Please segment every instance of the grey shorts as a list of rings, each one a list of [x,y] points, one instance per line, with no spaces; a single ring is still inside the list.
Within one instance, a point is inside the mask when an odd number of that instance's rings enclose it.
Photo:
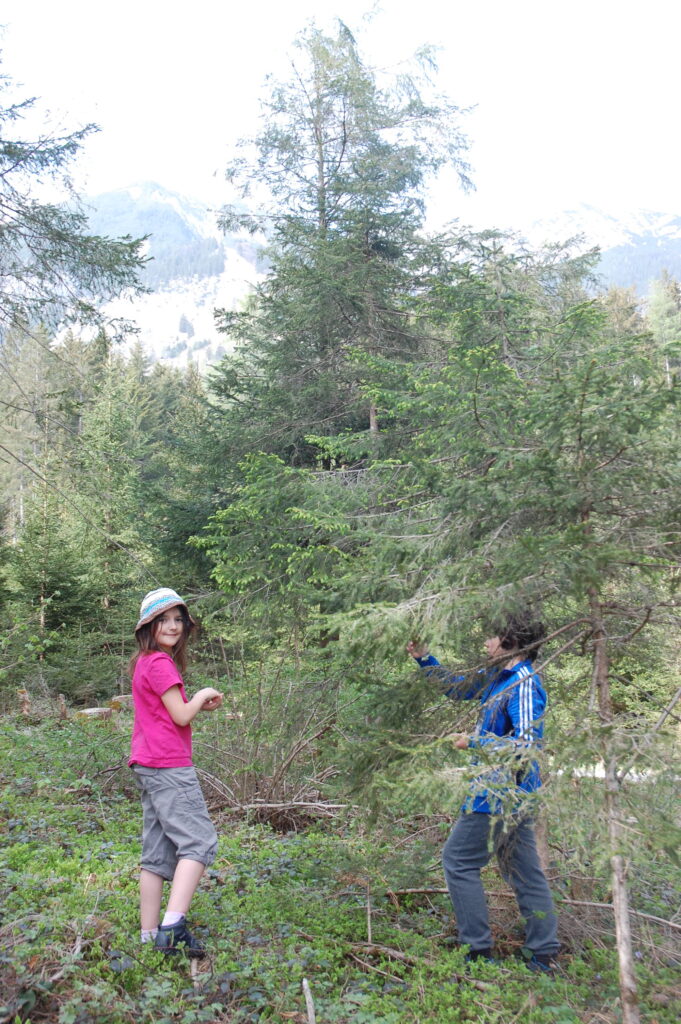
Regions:
[[[217,835],[208,813],[194,767],[158,768],[145,767],[134,764],[133,771],[140,792],[143,812],[142,867],[168,880],[172,879],[179,859],[190,859],[208,865],[214,861],[217,850]]]

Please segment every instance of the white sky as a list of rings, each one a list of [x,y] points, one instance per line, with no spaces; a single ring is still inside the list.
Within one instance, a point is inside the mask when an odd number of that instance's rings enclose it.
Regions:
[[[405,61],[417,47],[427,42],[441,47],[439,86],[459,106],[478,105],[463,123],[473,145],[469,155],[477,191],[470,199],[453,189],[440,190],[438,202],[444,217],[480,224],[519,227],[532,219],[587,203],[615,213],[642,208],[681,214],[679,42],[681,35],[681,0],[383,0],[371,21],[362,21],[373,0],[198,0],[175,4],[168,0],[0,0],[3,69],[31,95],[38,96],[65,129],[95,120],[103,131],[88,144],[78,164],[87,191],[93,193],[147,179],[214,203],[227,198],[221,176],[231,144],[253,129],[259,94],[266,72],[284,73],[291,40],[312,16],[324,28],[336,14],[350,26],[368,63],[386,66]]]

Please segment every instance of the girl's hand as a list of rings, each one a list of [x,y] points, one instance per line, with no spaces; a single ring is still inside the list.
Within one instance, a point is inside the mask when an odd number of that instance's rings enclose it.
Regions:
[[[406,646],[407,653],[411,655],[414,658],[423,658],[427,656],[428,652],[427,644],[411,639]]]
[[[201,711],[209,711],[217,709],[222,704],[223,696],[220,692],[211,687],[207,687],[202,692],[203,701],[201,707]]]
[[[223,698],[221,694],[216,697],[207,699],[204,703],[201,709],[203,711],[211,711],[216,709],[222,704]]]
[[[173,685],[161,695],[161,699],[173,722],[179,726],[189,725],[199,711],[205,711],[214,710],[219,707],[223,699],[221,693],[212,687],[201,688],[187,703],[182,698],[179,686]]]

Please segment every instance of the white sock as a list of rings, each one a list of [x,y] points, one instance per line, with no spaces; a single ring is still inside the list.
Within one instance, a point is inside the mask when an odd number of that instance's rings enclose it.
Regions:
[[[142,943],[148,943],[153,941],[156,937],[158,929],[154,928],[149,930],[141,929],[140,935]]]
[[[166,911],[161,925],[165,927],[172,926],[178,923],[183,919],[185,915],[181,913],[173,912]]]

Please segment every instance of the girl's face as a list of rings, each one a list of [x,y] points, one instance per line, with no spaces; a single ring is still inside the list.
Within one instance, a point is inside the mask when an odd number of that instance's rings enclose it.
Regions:
[[[171,654],[173,649],[183,635],[184,629],[183,617],[179,608],[175,607],[162,614],[155,620],[154,627],[154,638],[159,647]]]

